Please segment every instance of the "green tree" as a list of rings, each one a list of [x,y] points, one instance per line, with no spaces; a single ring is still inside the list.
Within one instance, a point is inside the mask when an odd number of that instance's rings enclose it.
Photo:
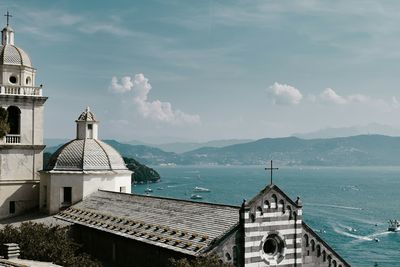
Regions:
[[[173,258],[169,259],[169,267],[234,267],[234,265],[227,263],[222,262],[216,255],[208,255],[210,256],[199,257],[195,259],[191,260],[184,258],[177,260]]]
[[[8,122],[8,114],[7,110],[2,107],[0,107],[0,139],[2,138],[9,132],[10,128]]]
[[[28,223],[23,223],[18,227],[7,225],[2,229],[0,231],[0,244],[7,243],[18,243],[21,251],[21,258],[40,261],[49,261],[67,267],[78,267],[82,266],[93,267],[98,267],[102,265],[99,262],[90,258],[90,256],[79,251],[79,247],[69,236],[69,227],[49,226],[42,224],[27,222]]]

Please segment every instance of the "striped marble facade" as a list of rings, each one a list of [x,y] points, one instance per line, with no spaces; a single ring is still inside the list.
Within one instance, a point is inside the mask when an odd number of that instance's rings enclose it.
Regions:
[[[246,267],[264,266],[268,266],[272,265],[277,266],[301,266],[302,240],[302,211],[301,206],[292,201],[275,186],[271,185],[266,188],[271,190],[264,190],[255,198],[249,203],[245,205],[242,216],[244,220],[245,246],[244,261]],[[279,240],[280,246],[277,251],[265,252],[264,245],[267,239],[272,236]]]

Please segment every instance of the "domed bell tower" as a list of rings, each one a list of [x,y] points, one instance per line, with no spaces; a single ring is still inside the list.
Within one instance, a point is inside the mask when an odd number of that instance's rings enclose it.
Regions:
[[[42,86],[35,86],[35,78],[36,70],[32,65],[30,58],[27,53],[15,45],[14,40],[14,31],[9,24],[9,18],[12,16],[7,12],[7,24],[1,32],[0,61],[0,107],[4,108],[7,112],[7,123],[9,127],[8,133],[2,138],[0,138],[0,219],[16,215],[38,206],[39,200],[39,172],[42,168],[43,162],[43,114],[44,104],[47,98],[42,95]]]

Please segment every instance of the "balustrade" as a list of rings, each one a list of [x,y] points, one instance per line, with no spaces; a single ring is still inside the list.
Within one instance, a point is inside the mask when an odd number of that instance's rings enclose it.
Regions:
[[[8,144],[19,144],[21,141],[21,137],[22,136],[13,134],[9,134],[5,136],[5,142]]]
[[[1,85],[0,85],[0,95],[9,95],[36,96],[42,96],[42,87],[22,86]]]

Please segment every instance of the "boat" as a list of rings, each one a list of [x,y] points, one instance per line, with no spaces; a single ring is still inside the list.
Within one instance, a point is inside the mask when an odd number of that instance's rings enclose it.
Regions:
[[[195,192],[210,192],[210,189],[209,189],[202,187],[197,187],[197,186],[192,190]]]
[[[388,231],[395,232],[400,231],[400,222],[397,220],[389,220],[389,222]]]
[[[193,199],[201,199],[204,198],[200,195],[196,194],[192,194],[190,198]]]
[[[375,243],[376,242],[377,242],[381,241],[377,238],[374,238]]]
[[[150,193],[154,191],[150,188],[148,186],[145,190],[145,193]]]

